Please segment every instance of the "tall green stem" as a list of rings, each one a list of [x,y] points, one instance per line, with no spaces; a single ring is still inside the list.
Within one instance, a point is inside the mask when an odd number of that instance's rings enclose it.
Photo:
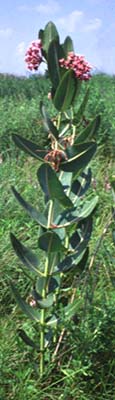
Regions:
[[[45,337],[44,332],[45,334],[44,330],[45,326],[45,309],[42,309],[41,312],[41,326],[40,343],[40,377],[42,377],[44,372],[44,363],[45,349],[44,344],[45,346]],[[46,284],[47,284],[48,267],[48,257],[46,257],[45,267],[44,276],[46,279]],[[45,284],[45,288],[43,288],[42,295],[42,299],[45,299],[46,295],[46,286]]]
[[[42,377],[44,372],[44,367],[45,349],[45,309],[42,309],[41,312],[41,322],[40,320],[41,325],[40,342],[40,377]],[[49,258],[47,254],[45,264],[44,276],[45,280],[45,286],[42,291],[42,299],[45,299],[46,297],[47,282],[48,278],[49,270]],[[47,228],[49,228],[51,224],[52,218],[53,205],[53,201],[51,200],[50,199],[50,203],[48,215]]]
[[[61,112],[59,112],[58,117],[57,126],[58,131],[59,130],[61,121]]]

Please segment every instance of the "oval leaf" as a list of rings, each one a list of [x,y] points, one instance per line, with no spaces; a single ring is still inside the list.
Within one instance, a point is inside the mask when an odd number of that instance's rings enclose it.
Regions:
[[[27,316],[28,317],[32,320],[39,322],[40,320],[40,316],[37,310],[33,309],[30,305],[26,303],[24,299],[23,300],[18,291],[18,290],[12,282],[10,282],[11,289],[16,300],[18,304],[22,310]]]
[[[39,146],[32,142],[24,138],[19,135],[13,134],[12,136],[13,140],[18,147],[22,150],[29,154],[31,156],[35,158],[36,158],[41,161],[42,160],[43,160],[46,154],[46,151],[41,149]]]
[[[89,94],[90,92],[89,88],[88,88],[85,94],[82,102],[78,110],[75,115],[75,121],[77,124],[82,117],[84,112],[89,98]]]
[[[86,254],[87,249],[85,248],[86,249],[81,249],[72,256],[73,255],[68,256],[63,259],[58,266],[58,269],[59,271],[64,273],[67,272],[74,267],[80,266],[79,265],[79,264],[84,256],[85,252]]]
[[[48,163],[43,163],[39,168],[37,174],[40,185],[42,189],[47,197],[48,198],[53,200],[56,199],[65,207],[71,207],[72,205],[72,203],[68,196],[67,198],[62,185],[57,176],[55,172]]]
[[[53,100],[55,106],[59,111],[63,111],[67,110],[70,106],[72,102],[73,98],[75,94],[76,88],[76,81],[74,73],[72,70],[67,70],[69,71],[65,72],[58,86],[54,97]]]
[[[37,303],[40,307],[41,309],[45,309],[51,307],[53,304],[54,300],[54,296],[51,294],[47,296],[47,297],[43,299],[42,297],[40,300],[39,295],[34,289],[33,291],[33,295]]]
[[[67,58],[69,52],[74,52],[74,49],[73,42],[70,36],[67,36],[65,40],[63,45],[64,51],[66,58]]]
[[[58,131],[56,127],[53,123],[52,121],[49,117],[48,113],[46,112],[45,107],[42,102],[41,100],[40,105],[40,109],[43,120],[43,122],[44,126],[47,131],[47,132],[52,134],[57,141],[58,138]]]
[[[14,250],[19,258],[23,264],[27,266],[31,272],[34,272],[38,274],[39,272],[38,268],[39,262],[38,258],[35,253],[34,253],[29,249],[26,246],[22,245],[20,241],[11,233],[10,235],[11,239],[11,242]]]
[[[52,21],[49,21],[46,25],[45,27],[43,37],[42,35],[43,41],[43,49],[44,49],[47,54],[48,52],[49,46],[52,41],[55,40],[59,42],[59,35],[57,29],[55,25]]]
[[[81,177],[80,182],[78,179],[73,182],[71,187],[71,191],[78,197],[82,197],[86,192],[88,190],[91,183],[91,179],[92,175],[91,172],[91,168],[88,168],[88,170],[85,174],[85,172],[82,173],[80,179]]]
[[[23,329],[19,329],[18,332],[18,333],[21,338],[26,344],[27,345],[33,348],[34,350],[35,348],[38,352],[40,348],[39,347],[32,339],[30,339]]]
[[[35,221],[40,225],[45,228],[47,228],[47,220],[43,214],[38,211],[37,210],[37,209],[32,206],[22,198],[22,197],[13,186],[11,188],[14,195],[18,201],[21,205]]]
[[[51,81],[53,85],[53,88],[56,89],[59,84],[61,77],[60,67],[59,62],[59,58],[60,60],[63,56],[62,52],[62,48],[56,40],[53,40],[50,44],[48,50],[48,69]]]
[[[98,201],[98,196],[96,196],[90,201],[86,201],[85,204],[81,209],[77,207],[72,207],[74,208],[70,210],[66,210],[58,215],[59,216],[55,219],[54,224],[56,224],[56,228],[66,227],[70,226],[70,225],[80,221],[83,219],[88,217],[92,213],[96,206]]]
[[[49,253],[50,253],[54,252],[53,253],[62,251],[64,248],[64,246],[63,246],[61,241],[59,237],[55,232],[51,231],[47,231],[47,232],[40,236],[38,240],[38,242],[39,248],[40,248],[45,251]]]
[[[81,133],[76,138],[74,142],[74,144],[78,144],[83,142],[90,138],[90,139],[94,139],[98,129],[99,129],[100,123],[100,115],[99,115],[95,117]]]
[[[97,146],[95,142],[91,142],[89,143],[85,143],[81,145],[78,145],[81,147],[76,148],[78,147],[74,146],[74,151],[78,152],[77,153],[76,155],[73,155],[73,157],[68,159],[68,161],[61,162],[60,167],[63,171],[70,172],[75,172],[75,175],[82,171],[87,165],[92,158],[95,152],[96,152]],[[79,150],[81,151],[79,154]],[[72,151],[72,149],[69,150]]]

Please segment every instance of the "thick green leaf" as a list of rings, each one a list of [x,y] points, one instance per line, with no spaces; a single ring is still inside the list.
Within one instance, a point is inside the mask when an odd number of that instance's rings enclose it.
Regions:
[[[114,246],[115,244],[115,230],[112,231],[112,235]]]
[[[73,155],[72,157],[68,159],[68,161],[61,162],[60,167],[63,171],[70,172],[75,172],[75,175],[82,171],[85,168],[92,158],[95,152],[96,152],[97,146],[95,142],[89,142],[91,143],[86,143],[79,145],[75,146],[71,146],[70,151],[71,153],[73,149]],[[75,153],[76,151],[76,155]]]
[[[40,105],[40,109],[43,120],[43,122],[44,126],[48,133],[50,133],[55,137],[53,138],[58,139],[58,131],[56,127],[53,123],[45,109],[45,107],[42,102],[41,100]]]
[[[58,320],[56,316],[54,315],[50,318],[48,318],[47,322],[46,320],[47,326],[51,326],[55,328],[57,326]]]
[[[40,29],[38,33],[38,39],[41,39],[42,44],[41,53],[42,51],[42,55],[47,61],[47,54],[44,48],[43,49],[44,41],[44,30],[42,29]]]
[[[89,254],[89,247],[87,247],[85,252],[83,252],[83,256],[79,262],[78,262],[77,263],[77,272],[82,273],[80,272],[84,271],[85,268],[88,260]],[[76,261],[75,259],[75,263],[74,267],[76,268]],[[77,262],[78,260],[77,258]]]
[[[57,176],[55,172],[49,164],[50,163],[45,163],[41,165],[37,172],[38,179],[41,187],[43,191],[48,198],[53,200],[56,199],[65,207],[71,207],[72,205],[72,203],[68,196],[67,198],[62,185]]]
[[[15,134],[12,135],[13,140],[18,147],[22,150],[29,154],[31,156],[38,159],[38,160],[42,161],[46,155],[46,150],[41,149],[39,146],[32,142],[24,138],[19,135]]]
[[[88,88],[85,94],[82,102],[78,110],[75,115],[75,119],[76,123],[78,123],[80,119],[81,119],[83,115],[89,98],[90,89]]]
[[[45,348],[47,348],[50,344],[53,336],[53,332],[52,329],[50,329],[46,332],[45,337]]]
[[[63,56],[62,52],[62,48],[59,43],[58,41],[54,40],[50,43],[48,50],[48,69],[51,81],[54,89],[57,89],[57,87],[59,84],[61,77],[61,71],[60,73],[61,68],[59,64],[59,58],[60,60]]]
[[[48,308],[52,306],[54,301],[54,296],[51,294],[50,294],[45,298],[44,299],[42,298],[40,299],[39,295],[34,289],[32,293],[37,303],[40,307],[40,308],[44,309]]]
[[[86,201],[83,207],[72,207],[74,208],[70,210],[66,210],[58,215],[54,222],[57,228],[66,227],[70,226],[70,225],[80,221],[83,219],[88,217],[92,213],[96,206],[98,201],[98,196],[96,196],[90,201]]]
[[[112,189],[113,203],[114,205],[115,203],[115,174],[114,174],[111,179],[110,181]],[[113,210],[113,215],[115,220],[115,210]]]
[[[49,46],[52,41],[55,40],[59,42],[59,35],[57,29],[55,25],[52,21],[49,21],[46,25],[44,31],[44,35],[42,36],[43,40],[43,48],[46,52],[47,54],[48,52]]]
[[[92,232],[92,216],[88,216],[90,217],[86,218],[78,223],[77,226],[77,230],[74,230],[74,232],[70,238],[70,243],[72,247],[75,251],[79,246],[81,241],[85,240],[88,243],[89,240]]]
[[[62,184],[64,189],[67,189],[71,187],[71,186],[73,175],[74,174],[70,173],[69,174],[65,172],[61,172],[60,176],[60,180]]]
[[[115,208],[113,206],[112,208],[112,213],[113,221],[115,221]]]
[[[40,236],[38,240],[38,242],[39,248],[40,248],[45,251],[49,253],[52,252],[50,253],[54,253],[57,252],[55,253],[62,251],[64,248],[64,246],[63,246],[61,241],[58,235],[53,231],[47,231],[47,232]]]
[[[33,348],[34,350],[35,348],[38,352],[40,348],[39,347],[32,339],[30,339],[28,335],[27,335],[23,329],[19,329],[18,332],[18,333],[21,338],[26,344],[27,345]]]
[[[86,218],[90,215],[91,215],[91,214],[97,205],[98,201],[98,196],[96,196],[90,201],[86,201],[83,207],[79,213],[79,218],[80,220]]]
[[[38,33],[38,38],[41,39],[42,43],[43,43],[44,34],[44,30],[42,29],[40,29]]]
[[[49,293],[53,292],[53,294],[58,287],[59,289],[60,283],[60,276],[56,276],[58,277],[53,278],[55,277],[50,277],[49,283],[48,286],[48,293]]]
[[[79,94],[81,89],[82,83],[82,81],[76,77],[75,86],[75,92],[72,100],[72,104],[73,106],[73,102],[75,106],[78,98],[79,100]],[[74,123],[74,120],[73,121]]]
[[[87,251],[86,246],[83,246],[83,250],[81,247],[73,256],[71,255],[70,255],[64,258],[58,265],[58,269],[59,271],[64,273],[73,268],[79,266],[79,264],[84,256],[84,255],[86,252]]]
[[[85,172],[82,173],[80,178],[77,179],[72,183],[71,190],[74,194],[75,193],[76,196],[81,197],[85,194],[89,187],[91,182],[91,176],[92,178],[91,170],[89,167],[88,170],[85,174]]]
[[[97,115],[99,116],[95,116],[97,117],[92,120],[94,121],[91,121],[88,125],[76,138],[74,142],[74,144],[78,144],[83,142],[87,140],[88,139],[94,139],[98,129],[99,129],[100,123],[100,115]]]
[[[39,322],[40,320],[40,316],[38,312],[38,311],[33,308],[23,300],[14,284],[11,281],[10,283],[11,289],[16,300],[18,304],[22,310],[27,316],[28,317],[32,320]]]
[[[82,251],[86,248],[91,236],[92,230],[92,216],[90,216],[90,217],[83,220],[77,225],[77,229],[72,235],[70,238],[70,244],[76,253],[77,250],[77,256],[81,254]]]
[[[65,321],[68,321],[69,319],[69,322],[76,313],[77,309],[77,301],[76,299],[71,303],[69,303],[66,307],[65,305],[63,312],[64,310],[64,315],[63,317]]]
[[[70,36],[67,36],[64,42],[63,46],[66,58],[67,58],[69,52],[74,52],[74,49],[73,42]]]
[[[35,253],[33,253],[30,249],[23,245],[21,243],[14,235],[13,233],[10,234],[11,240],[11,241],[13,248],[15,251],[17,255],[23,264],[26,265],[29,270],[38,274],[39,274],[38,265],[39,267],[39,262],[38,258]]]
[[[67,70],[69,71],[66,71],[61,80],[57,88],[55,95],[53,99],[54,105],[59,111],[63,111],[67,110],[70,106],[72,102],[73,98],[75,94],[76,88],[76,81],[74,73],[72,70]]]
[[[12,191],[16,198],[20,204],[28,213],[37,223],[45,228],[47,228],[47,220],[44,215],[45,214],[40,213],[37,209],[32,206],[22,198],[22,197],[12,185]]]
[[[58,262],[59,264],[61,254],[62,253],[58,252],[53,253],[55,252],[50,252],[48,255],[48,263],[49,277],[52,277],[53,273],[53,272],[57,267]],[[48,280],[48,286],[50,281],[51,280]],[[64,249],[63,247],[62,252]],[[60,285],[60,282],[59,283]]]
[[[59,277],[55,277],[55,278],[51,276],[48,278],[47,287],[47,291],[46,289],[47,294],[48,294],[55,291],[58,288],[59,284]],[[43,290],[45,288],[46,284],[46,277],[40,277],[37,279],[36,286],[36,291],[40,294],[38,295],[42,296]]]
[[[36,282],[35,288],[37,292],[38,292],[41,297],[43,292],[43,291],[46,285],[46,277],[42,276],[44,277],[39,277]]]

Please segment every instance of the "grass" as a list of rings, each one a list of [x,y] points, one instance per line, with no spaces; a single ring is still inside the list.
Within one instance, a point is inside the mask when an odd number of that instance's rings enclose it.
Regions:
[[[29,98],[23,92],[23,102],[16,96],[14,100],[14,94],[16,90],[14,81],[14,93],[5,94],[0,100],[0,106],[2,114],[2,127],[1,132],[3,161],[0,166],[0,188],[2,194],[0,200],[1,219],[0,232],[1,282],[1,323],[0,332],[1,350],[0,354],[1,372],[1,388],[0,399],[5,400],[36,400],[40,397],[40,400],[93,400],[115,400],[115,392],[114,378],[115,374],[115,296],[114,247],[112,236],[113,225],[109,226],[105,236],[98,249],[98,241],[102,234],[105,226],[111,217],[111,208],[113,204],[112,191],[107,185],[113,175],[114,167],[112,133],[107,140],[109,144],[109,153],[105,154],[104,132],[101,126],[98,140],[100,144],[96,157],[92,162],[93,177],[96,183],[92,185],[92,191],[99,195],[99,203],[94,218],[94,226],[90,246],[90,261],[96,246],[98,250],[95,255],[94,262],[90,273],[84,273],[80,276],[76,275],[76,314],[66,326],[66,330],[54,363],[47,359],[47,369],[41,382],[38,371],[39,355],[23,343],[16,332],[22,327],[33,336],[33,326],[16,305],[9,286],[10,279],[14,280],[19,288],[22,295],[28,296],[30,288],[30,280],[23,274],[19,262],[12,249],[9,236],[11,230],[25,243],[37,251],[38,226],[22,211],[11,192],[11,185],[15,186],[31,203],[37,205],[37,203],[42,211],[42,195],[37,180],[36,173],[38,165],[37,161],[30,158],[16,150],[11,139],[8,144],[8,135],[16,130],[22,135],[22,127],[27,138],[34,134],[30,130],[32,119],[35,115],[34,125],[35,133],[40,137],[42,130],[37,121],[37,101],[36,95]],[[88,114],[92,115],[94,105],[98,101],[100,90],[103,95],[103,123],[106,129],[107,115],[106,117],[111,87],[111,108],[113,100],[113,88],[114,78],[104,77],[94,77],[92,84],[92,93],[95,87],[95,93],[93,107],[90,101]],[[114,114],[108,122],[113,129]],[[6,106],[7,94],[11,103]],[[3,129],[6,129],[5,142],[3,138]],[[7,130],[9,118],[11,118],[8,132]],[[13,114],[13,106],[15,102],[15,114]],[[7,113],[8,119],[6,120],[5,108]]]

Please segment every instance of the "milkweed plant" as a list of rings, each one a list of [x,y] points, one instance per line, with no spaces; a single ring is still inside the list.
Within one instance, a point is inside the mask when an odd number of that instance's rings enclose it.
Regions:
[[[87,269],[89,250],[89,241],[91,236],[93,213],[99,199],[94,194],[85,196],[91,184],[92,174],[89,164],[97,149],[96,136],[100,123],[100,115],[96,115],[93,120],[87,121],[84,114],[89,95],[89,81],[91,77],[91,66],[83,56],[75,54],[72,40],[68,35],[61,44],[57,29],[53,22],[48,22],[44,29],[40,29],[37,40],[33,41],[27,50],[25,57],[27,68],[31,71],[36,71],[41,63],[45,62],[49,79],[51,84],[51,91],[47,94],[55,113],[55,118],[50,117],[42,100],[39,105],[44,128],[47,132],[48,140],[47,148],[42,148],[36,143],[13,133],[13,140],[19,148],[38,160],[37,178],[43,194],[44,201],[43,212],[28,202],[16,189],[12,187],[13,194],[22,207],[39,226],[39,236],[37,240],[38,247],[43,253],[42,264],[32,249],[26,246],[11,232],[11,242],[14,250],[21,262],[32,274],[33,280],[30,296],[30,302],[22,298],[15,284],[11,281],[11,288],[14,296],[19,306],[26,315],[35,324],[36,340],[31,339],[24,330],[20,329],[19,334],[24,342],[32,347],[39,355],[40,376],[42,377],[44,372],[47,358],[49,353],[50,360],[58,342],[60,333],[63,328],[66,320],[71,324],[71,315],[75,314],[76,302],[70,302],[73,289],[72,283],[78,271]],[[84,80],[87,87],[82,101],[80,103],[80,90]],[[61,317],[60,306],[61,299],[66,290],[66,306],[62,301],[63,313],[63,318]],[[78,106],[76,111],[77,101]]]

